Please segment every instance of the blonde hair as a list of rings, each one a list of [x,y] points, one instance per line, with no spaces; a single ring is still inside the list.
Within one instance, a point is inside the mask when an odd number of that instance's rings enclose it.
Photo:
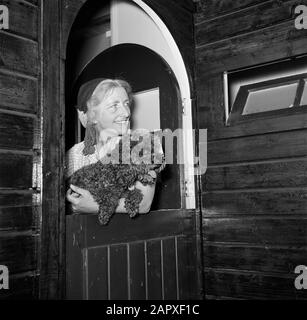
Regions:
[[[121,88],[125,89],[129,99],[130,104],[131,103],[133,98],[131,86],[130,85],[127,81],[119,79],[106,79],[99,83],[87,103],[89,114],[89,118],[93,119],[93,115],[91,111],[94,107],[98,106],[102,101],[112,94],[114,89],[117,88]]]
[[[118,79],[107,79],[102,81],[98,84],[90,97],[87,102],[87,113],[88,123],[86,128],[85,141],[84,139],[85,147],[82,153],[85,155],[92,154],[96,151],[94,147],[97,143],[96,139],[96,135],[95,128],[93,124],[95,120],[95,112],[94,108],[99,105],[102,101],[112,94],[115,88],[121,88],[125,89],[129,99],[130,104],[133,99],[132,90],[130,84],[124,80]]]

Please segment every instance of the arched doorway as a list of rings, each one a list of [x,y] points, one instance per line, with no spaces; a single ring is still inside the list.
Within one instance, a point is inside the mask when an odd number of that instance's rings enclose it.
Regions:
[[[108,226],[102,229],[98,224],[96,215],[68,215],[66,221],[66,228],[67,250],[66,254],[67,268],[67,299],[177,299],[192,298],[196,296],[198,291],[197,262],[197,251],[195,239],[195,223],[192,211],[186,210],[182,200],[182,193],[185,184],[178,167],[174,166],[170,171],[169,188],[161,192],[158,198],[157,209],[149,214],[133,220],[124,215],[116,215]],[[173,73],[165,61],[156,53],[139,45],[123,44],[111,48],[100,54],[87,65],[77,80],[81,82],[88,78],[98,76],[115,77],[121,72],[121,76],[129,80],[138,91],[158,87],[161,91],[160,104],[165,102],[165,109],[160,108],[161,116],[161,126],[172,129],[176,129],[182,126],[182,98],[180,94],[180,82],[178,86]],[[70,115],[74,97],[74,90],[68,86],[66,90],[66,118]],[[140,70],[144,72],[148,67],[148,63],[153,63],[152,78],[141,72],[135,72],[137,61],[144,64]],[[74,143],[74,135],[69,136],[71,132],[75,132],[74,128],[70,127],[71,121],[66,126],[68,130],[66,137],[67,145]],[[123,54],[127,54],[134,63],[112,63],[112,61],[124,61]],[[99,62],[104,73],[97,73]],[[87,2],[86,6],[97,3],[97,1]],[[74,50],[67,45],[69,59],[69,50]],[[134,55],[139,55],[138,61]],[[168,200],[177,198],[174,202]],[[107,69],[104,64],[111,66]],[[68,72],[65,76],[70,79]],[[68,58],[65,63],[70,63]]]
[[[177,129],[182,127],[181,114],[181,97],[178,85],[175,77],[172,71],[166,62],[156,53],[146,47],[134,44],[121,44],[110,48],[97,55],[85,68],[73,84],[67,84],[66,93],[66,149],[70,148],[74,144],[83,140],[84,130],[81,130],[81,140],[76,142],[76,137],[79,135],[77,131],[83,128],[78,121],[71,121],[75,116],[75,108],[77,92],[81,84],[97,77],[110,78],[121,78],[127,80],[131,85],[134,93],[137,94],[147,91],[158,90],[159,99],[156,114],[151,114],[152,117],[157,117],[157,121],[158,127],[154,128],[164,130],[168,129],[174,132]],[[151,210],[168,209],[178,209],[182,207],[182,203],[184,196],[181,192],[180,186],[184,184],[182,171],[177,163],[177,150],[174,150],[174,155],[175,163],[166,167],[159,178],[154,201]],[[139,106],[143,108],[148,108],[151,106]],[[151,111],[148,109],[147,114]]]

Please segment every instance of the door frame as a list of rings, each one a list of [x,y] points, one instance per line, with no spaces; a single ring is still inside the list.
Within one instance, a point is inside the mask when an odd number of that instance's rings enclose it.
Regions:
[[[41,230],[40,263],[39,299],[65,299],[65,260],[66,256],[65,247],[65,190],[64,175],[65,153],[65,67],[66,47],[71,27],[81,8],[88,0],[42,0],[41,10],[42,22],[40,26],[41,42],[41,77],[40,82],[41,88],[40,97],[42,108],[42,115],[41,128],[43,135],[42,211]],[[155,13],[157,17],[161,16],[161,21],[168,21],[168,27],[163,23],[176,44],[178,42],[178,53],[182,52],[182,61],[185,67],[190,90],[189,95],[191,127],[198,130],[198,124],[195,107],[194,75],[193,71],[195,62],[194,54],[190,55],[194,48],[193,25],[193,11],[190,12],[190,27],[191,33],[190,40],[182,40],[180,31],[176,30],[177,25],[175,19],[167,20],[168,10],[174,11],[174,5],[165,3],[160,4],[153,0],[133,0],[139,5],[143,3]],[[197,237],[199,245],[198,252],[198,265],[200,277],[202,277],[201,233],[201,212],[198,199],[199,185],[199,176],[194,182],[196,204],[194,212]],[[197,156],[198,150],[195,150],[195,156]]]

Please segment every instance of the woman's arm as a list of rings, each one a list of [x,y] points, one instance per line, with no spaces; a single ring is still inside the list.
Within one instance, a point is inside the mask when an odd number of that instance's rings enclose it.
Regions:
[[[154,195],[155,191],[155,184],[153,185],[143,185],[141,182],[137,181],[135,185],[135,187],[142,191],[142,195],[143,193],[143,198],[139,206],[139,214],[145,214],[149,212],[150,210]],[[116,213],[127,213],[126,209],[124,205],[125,200],[126,199],[122,198],[119,200],[119,204],[116,209]]]
[[[71,204],[73,213],[86,213],[91,214],[98,213],[99,209],[99,206],[90,193],[90,192],[84,189],[71,185],[69,190],[68,190],[66,195],[67,199]],[[144,214],[149,212],[153,199],[155,192],[155,185],[143,185],[141,182],[137,181],[134,187],[138,188],[143,193],[143,198],[139,206],[139,213]],[[124,208],[124,203],[125,199],[121,198],[115,212],[118,213],[127,213],[125,206]],[[157,174],[153,171],[148,172],[155,178]]]

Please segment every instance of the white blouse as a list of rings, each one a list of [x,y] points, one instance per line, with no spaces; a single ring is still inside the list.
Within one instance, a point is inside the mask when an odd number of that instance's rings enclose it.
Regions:
[[[83,154],[84,145],[83,141],[77,144],[75,144],[72,148],[68,150],[66,154],[66,158],[65,177],[66,179],[70,177],[74,172],[85,166],[95,163],[113,150],[116,146],[121,138],[120,136],[115,136],[110,138],[108,142],[103,145],[98,152],[96,144],[95,147],[95,153],[88,155]],[[155,151],[162,155],[163,158],[164,155],[160,139],[156,136],[154,136],[155,142]],[[162,171],[165,167],[165,163],[163,163],[157,172],[158,173]]]
[[[104,157],[108,153],[109,153],[115,148],[121,137],[117,136],[111,138],[107,143],[102,146],[98,152],[96,144],[95,147],[95,153],[88,155],[83,154],[84,145],[83,141],[73,146],[66,154],[66,159],[65,163],[66,163],[65,177],[68,178],[76,171],[85,166],[95,163],[100,159]]]

